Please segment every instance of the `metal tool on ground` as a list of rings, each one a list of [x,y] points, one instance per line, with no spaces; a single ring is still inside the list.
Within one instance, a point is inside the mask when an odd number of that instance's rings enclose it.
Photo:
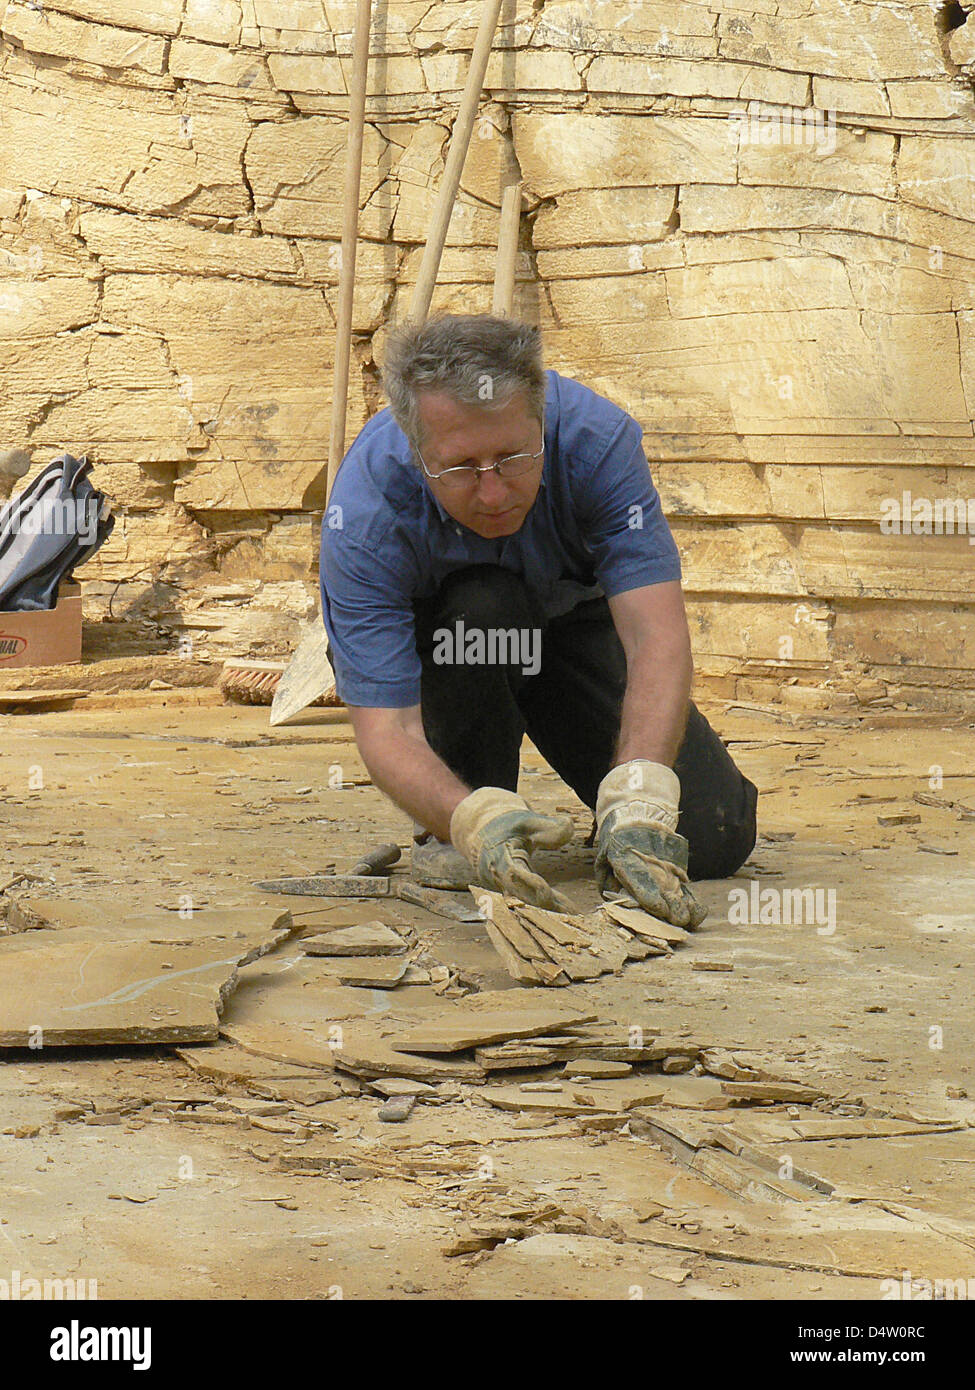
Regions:
[[[305,877],[288,877],[257,882],[252,886],[264,892],[298,896],[360,899],[375,898],[395,898],[456,921],[468,923],[485,921],[484,914],[471,906],[459,904],[442,891],[419,886],[403,876],[386,876],[370,873],[343,875],[312,875]]]
[[[313,873],[306,876],[291,876],[255,882],[253,886],[264,891],[289,895],[329,897],[370,898],[390,896],[389,876],[318,874]]]

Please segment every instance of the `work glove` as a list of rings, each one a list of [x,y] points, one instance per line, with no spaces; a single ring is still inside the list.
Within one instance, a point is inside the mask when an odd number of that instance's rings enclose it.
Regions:
[[[703,921],[708,912],[694,895],[687,877],[688,845],[685,838],[676,833],[681,783],[675,773],[664,765],[640,759],[613,768],[599,784],[596,806],[596,881],[602,892],[612,888],[614,881],[647,912],[676,926],[694,928]]]
[[[469,861],[482,885],[513,896],[538,907],[564,912],[574,912],[573,905],[530,868],[529,853],[536,848],[557,848],[567,843],[573,835],[572,819],[566,815],[551,816],[537,813],[517,794],[495,787],[483,787],[473,792],[457,805],[451,818],[450,831],[452,843]]]

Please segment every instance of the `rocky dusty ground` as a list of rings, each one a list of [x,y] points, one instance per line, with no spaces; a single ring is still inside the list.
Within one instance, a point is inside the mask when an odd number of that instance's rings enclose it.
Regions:
[[[368,782],[346,725],[324,711],[289,729],[268,730],[266,710],[199,704],[200,693],[162,692],[124,701],[0,716],[0,777],[6,898],[79,901],[102,925],[151,911],[195,933],[209,910],[235,908],[245,928],[270,908],[290,907],[300,934],[380,917],[410,933],[419,965],[447,967],[450,983],[337,991],[323,961],[304,957],[299,933],[241,974],[223,1021],[258,1021],[247,1043],[6,1051],[0,1071],[0,1276],[96,1278],[100,1297],[367,1298],[878,1298],[883,1280],[975,1278],[971,1053],[975,796],[974,728],[890,714],[884,727],[734,708],[708,712],[761,792],[760,845],[735,881],[701,885],[711,914],[690,944],[594,982],[536,994],[574,1001],[618,1028],[637,1021],[673,1041],[674,1057],[732,1054],[749,1071],[806,1083],[824,1098],[812,1105],[723,1109],[644,1106],[609,1118],[534,1113],[547,1094],[518,1087],[555,1078],[561,1066],[476,1081],[438,1081],[403,1124],[382,1123],[369,1080],[330,1068],[313,1047],[341,998],[344,1018],[400,1022],[423,1009],[450,1010],[463,993],[512,987],[478,924],[458,924],[409,905],[276,898],[254,891],[254,879],[349,866],[362,850],[384,839],[407,844],[408,824]],[[595,905],[586,811],[526,745],[522,789],[539,808],[572,807],[580,833],[544,866],[583,911]],[[795,925],[741,921],[735,888],[821,888],[821,917]],[[487,1098],[499,1079],[526,1109],[497,1109]],[[661,1073],[657,1064],[635,1074],[672,1087],[697,1078]],[[702,1133],[737,1134],[738,1157]],[[782,898],[764,895],[767,917]]]

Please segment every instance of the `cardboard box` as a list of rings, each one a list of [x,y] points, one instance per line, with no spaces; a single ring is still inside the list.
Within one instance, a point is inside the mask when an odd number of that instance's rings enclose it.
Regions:
[[[0,611],[0,672],[15,668],[75,664],[81,660],[82,630],[82,601],[80,585],[73,580],[61,583],[56,607],[51,610],[24,612]]]

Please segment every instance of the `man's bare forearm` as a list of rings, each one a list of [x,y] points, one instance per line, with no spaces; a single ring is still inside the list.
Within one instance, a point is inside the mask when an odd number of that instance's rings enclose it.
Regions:
[[[356,730],[359,750],[374,784],[411,817],[444,841],[450,840],[450,817],[457,806],[472,790],[459,780],[434,752],[419,731],[389,726],[378,735]]]
[[[686,725],[692,675],[692,662],[689,648],[679,647],[667,656],[658,650],[642,649],[629,663],[628,678],[622,711],[620,736],[614,761],[616,765],[635,759],[645,759],[672,767],[681,743]]]

